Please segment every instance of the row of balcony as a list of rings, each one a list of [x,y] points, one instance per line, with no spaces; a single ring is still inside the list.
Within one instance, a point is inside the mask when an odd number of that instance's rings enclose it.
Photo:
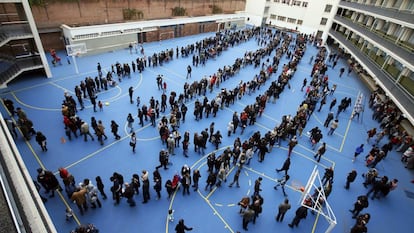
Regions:
[[[343,46],[348,53],[352,54],[364,69],[371,71],[374,82],[381,82],[386,92],[391,94],[394,98],[393,100],[399,102],[403,108],[403,112],[407,113],[412,118],[414,115],[414,108],[412,108],[414,101],[414,88],[413,81],[409,76],[401,75],[401,71],[393,65],[386,63],[387,57],[378,56],[374,49],[369,49],[364,43],[360,43],[356,40],[349,39],[347,35],[343,32],[337,31],[334,29],[330,29],[329,34],[334,40]],[[397,80],[396,77],[400,77]]]
[[[405,63],[405,66],[412,66],[412,61],[414,61],[414,47],[409,47],[409,48],[401,46],[393,41],[386,38],[381,34],[374,30],[370,30],[370,28],[365,25],[354,22],[344,17],[336,16],[334,18],[334,23],[343,27],[347,29],[353,34],[358,35],[362,35],[359,37],[363,37],[366,40],[372,41],[373,44],[377,44],[384,48],[384,50],[387,50],[389,54],[394,54],[394,56]],[[350,34],[350,35],[352,39],[352,35]]]
[[[345,5],[342,1],[338,10],[337,16],[352,21],[352,23],[366,28],[388,41],[397,45],[411,53],[414,52],[414,45],[411,38],[414,36],[414,15],[406,12],[396,12],[395,10],[387,8],[382,8],[355,3],[346,2]]]

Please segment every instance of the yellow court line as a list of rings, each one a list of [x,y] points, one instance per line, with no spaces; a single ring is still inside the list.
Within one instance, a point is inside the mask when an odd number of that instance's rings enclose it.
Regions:
[[[327,158],[325,157],[327,156],[322,156],[321,159],[325,160],[331,163],[332,165],[333,168],[335,166],[335,162],[334,161]],[[313,156],[315,153],[315,151],[311,150],[310,149],[299,144],[298,144],[299,146],[308,151],[312,153]],[[328,167],[323,165],[324,164],[316,163],[317,164],[322,166],[326,168]],[[302,154],[300,153],[295,151],[291,151],[296,153],[298,154]],[[314,160],[307,157],[305,158],[307,158],[313,161],[314,161]],[[287,148],[283,148],[286,149],[287,151]]]
[[[209,199],[211,195],[213,195],[216,190],[217,190],[217,186],[215,186],[212,191],[210,191],[206,198],[207,199]],[[228,172],[226,175],[225,179],[227,179],[227,178],[231,172],[235,169],[236,166],[233,166]]]
[[[126,138],[130,136],[125,136],[125,137],[104,146],[94,152],[91,153],[77,161],[76,161],[69,165],[64,168],[68,169],[88,159],[93,157],[99,153],[114,145],[115,144],[119,143]]]
[[[35,158],[42,169],[46,170],[45,166],[44,165],[41,161],[39,157],[35,151],[34,150],[32,146],[28,140],[24,139],[25,140],[25,144],[27,145],[29,149],[32,153]],[[10,115],[11,115],[10,113],[4,104],[4,103],[2,100],[1,103],[8,113]],[[17,127],[18,132],[19,131],[23,138],[24,138],[23,134],[19,127]],[[18,125],[14,118],[10,117],[14,124]]]
[[[56,191],[58,194],[60,198],[66,207],[67,208],[72,209],[69,204],[63,196],[63,195],[60,191],[56,190]],[[75,213],[74,212],[73,210],[73,217],[75,220],[77,224],[77,225],[81,225],[81,223],[79,219]]]
[[[30,150],[37,161],[39,165],[42,169],[47,170],[43,163],[41,161],[39,157],[35,151],[34,150],[32,146],[29,141],[25,140],[25,142],[29,149]],[[67,208],[71,208],[68,203],[67,203],[65,199],[60,191],[56,190],[60,198],[64,204]],[[78,225],[82,225],[81,224],[78,218],[74,212],[73,215],[73,216],[75,220]],[[21,135],[23,135],[19,127],[18,129]],[[12,118],[11,118],[14,123],[16,123],[14,119]],[[5,108],[3,101],[2,103]]]
[[[259,172],[255,170],[250,167],[245,167],[245,169],[246,169],[261,176],[266,178],[274,182],[277,182],[278,179],[275,179],[268,176],[263,173]],[[294,191],[302,193],[300,190],[298,190],[295,188],[291,186],[286,183],[285,186],[286,187],[287,187]]]
[[[16,101],[21,105],[26,107],[29,108],[37,110],[50,111],[60,111],[61,109],[44,108],[32,106],[24,103],[16,96],[14,92],[11,92],[11,94]]]
[[[347,128],[346,128],[344,137],[341,143],[341,145],[339,151],[340,152],[342,152],[345,142],[346,139],[351,125],[352,120],[351,117],[348,121],[348,123]],[[361,92],[359,90],[358,95],[359,96]]]
[[[312,114],[313,118],[321,125],[324,125],[320,119],[313,113]]]
[[[170,78],[165,75],[165,77],[163,74],[163,80],[165,79],[172,82],[173,83],[177,85],[182,86],[183,84],[178,82],[173,79]],[[154,74],[158,74],[156,75],[160,74],[160,72],[156,72],[151,70],[147,70],[150,72]],[[168,72],[168,70],[164,68],[164,70]],[[168,90],[168,87],[167,88]]]
[[[296,151],[294,150],[291,152],[294,153],[306,159],[311,161],[316,164],[325,168],[329,167],[325,165],[320,163],[317,163],[314,159],[310,158],[304,154]],[[302,146],[299,144],[297,144],[306,150],[310,151],[314,154],[315,152],[307,148]],[[332,163],[335,164],[334,162],[328,159],[323,156],[322,159],[327,160],[327,161]],[[288,151],[288,148],[284,147],[275,147],[278,148]]]
[[[75,93],[62,86],[57,84],[54,82],[50,82],[49,84],[54,86],[58,88],[63,90],[64,92],[68,92],[72,94],[76,94]]]
[[[32,89],[46,85],[50,84],[51,83],[65,80],[69,79],[78,78],[83,78],[84,75],[97,72],[98,71],[88,71],[90,72],[86,72],[69,76],[61,78],[60,78],[57,80],[50,81],[43,83],[37,84],[32,86],[26,87],[12,91],[15,92],[19,92],[28,90]]]
[[[215,208],[208,199],[207,199],[202,196],[207,203],[214,212],[214,216],[215,215],[224,223],[225,227],[226,228],[232,233],[234,233],[233,229],[230,226],[226,221]]]
[[[349,92],[339,91],[335,91],[335,93],[341,93],[346,95],[349,96],[356,97],[354,98],[358,97],[358,95],[350,94]]]
[[[320,213],[318,212],[314,223],[312,229],[311,233],[314,233],[316,229],[317,224],[319,219]]]
[[[327,148],[331,148],[329,149],[333,150],[337,152],[342,152],[340,150],[334,147],[329,145],[330,144],[327,144]],[[301,135],[304,136],[308,138],[310,138],[310,135],[309,137],[306,133]],[[305,148],[307,147],[302,147]]]
[[[176,76],[184,80],[187,80],[186,77],[183,77],[185,76],[178,73],[173,70],[165,68],[161,66],[159,67],[160,69],[175,75]]]
[[[280,123],[280,121],[270,116],[265,113],[264,113],[261,115],[275,122]],[[247,105],[242,103],[239,101],[236,102],[236,103],[241,106],[246,107]],[[257,117],[256,119],[260,118],[261,117]],[[235,112],[232,110],[231,110],[231,111]]]
[[[339,152],[342,152],[345,142],[346,139],[351,125],[352,120],[350,119],[349,118],[347,127],[345,133],[345,134],[342,140],[339,150]]]

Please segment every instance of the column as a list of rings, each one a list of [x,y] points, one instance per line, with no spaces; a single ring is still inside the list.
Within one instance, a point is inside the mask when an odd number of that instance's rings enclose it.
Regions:
[[[36,26],[31,10],[30,6],[28,2],[29,1],[22,1],[23,8],[31,30],[33,37],[34,40],[40,56],[44,69],[47,77],[51,79],[52,75],[46,55]]]

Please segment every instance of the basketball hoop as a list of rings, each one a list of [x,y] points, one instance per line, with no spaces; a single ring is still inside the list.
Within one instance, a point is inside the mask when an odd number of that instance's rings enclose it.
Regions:
[[[303,192],[305,191],[305,188],[301,182],[297,180],[293,180],[291,183],[291,185],[294,189],[298,191]]]

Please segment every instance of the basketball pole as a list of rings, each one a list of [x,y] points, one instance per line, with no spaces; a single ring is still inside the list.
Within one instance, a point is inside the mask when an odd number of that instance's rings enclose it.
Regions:
[[[76,60],[76,55],[72,55],[73,62],[75,67],[75,70],[76,74],[79,74],[78,66]]]

